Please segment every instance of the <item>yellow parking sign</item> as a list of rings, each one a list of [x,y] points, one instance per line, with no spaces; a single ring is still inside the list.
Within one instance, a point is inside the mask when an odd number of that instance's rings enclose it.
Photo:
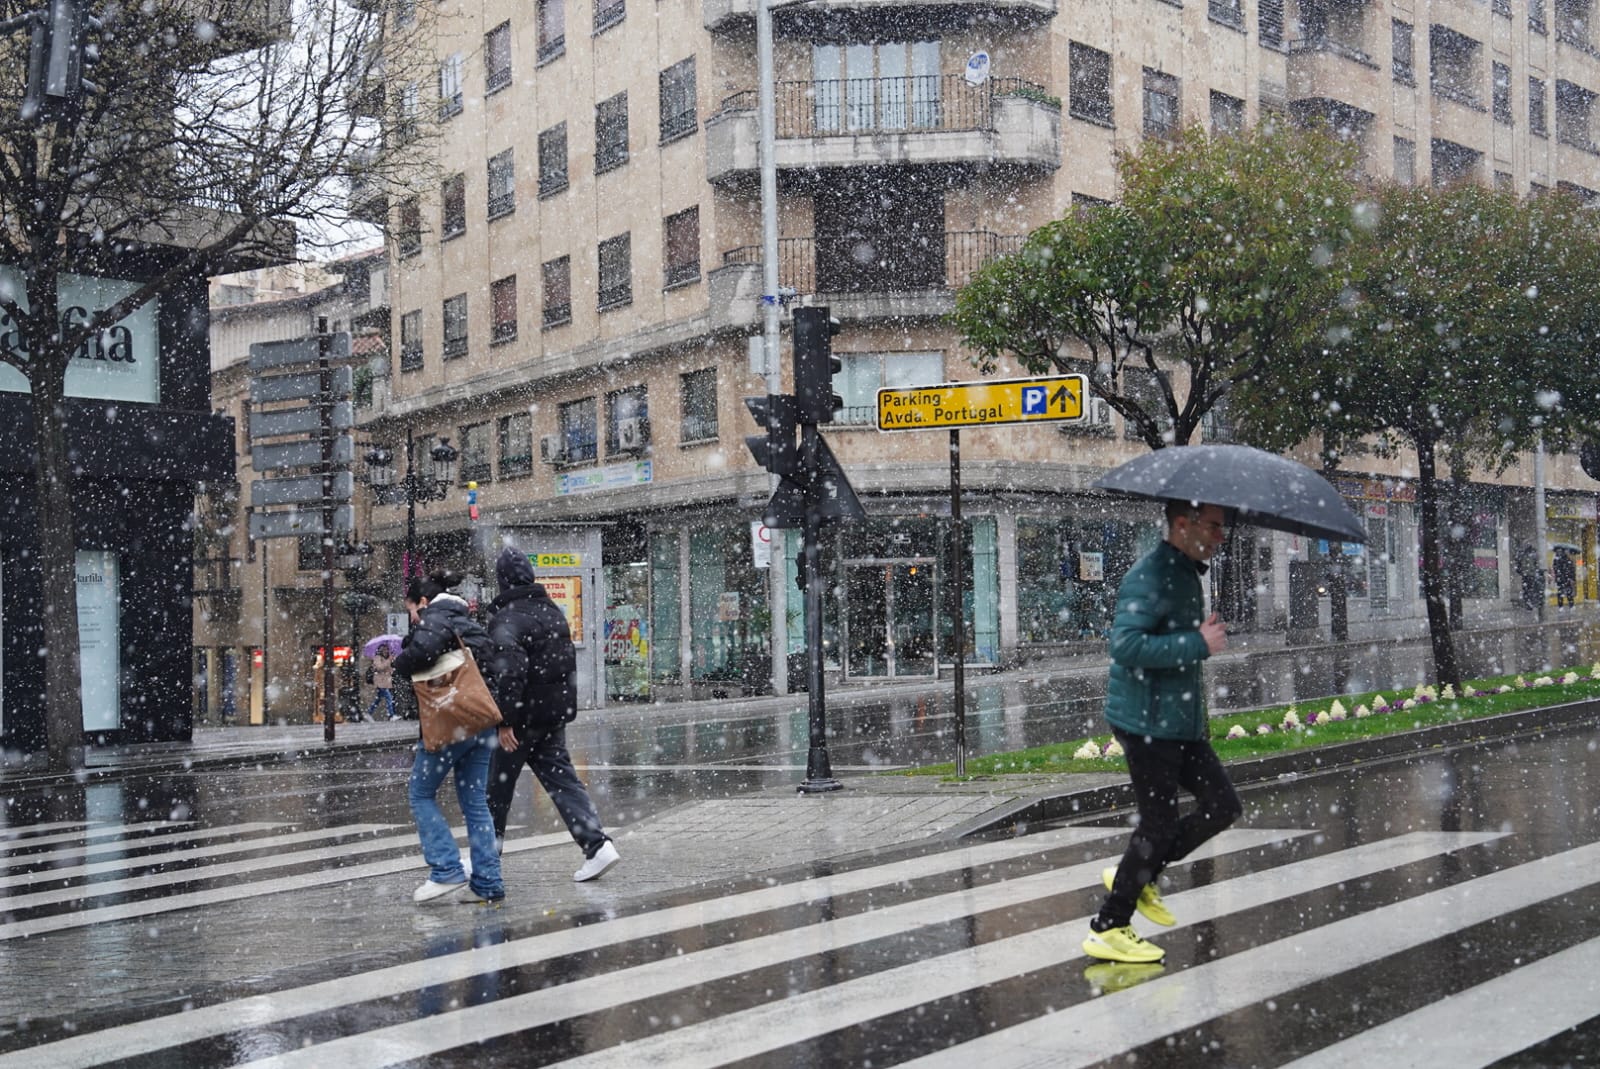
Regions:
[[[922,387],[879,389],[877,396],[877,428],[883,431],[953,429],[958,427],[1041,422],[1081,422],[1085,417],[1086,376],[1078,373],[1058,376],[1008,380],[961,382]]]

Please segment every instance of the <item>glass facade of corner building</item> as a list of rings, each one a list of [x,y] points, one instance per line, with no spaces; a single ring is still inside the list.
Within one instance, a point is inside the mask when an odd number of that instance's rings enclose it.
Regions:
[[[1109,630],[1118,586],[1133,562],[1156,545],[1162,534],[1157,522],[1136,522],[1100,517],[1087,518],[1019,517],[1016,527],[1017,615],[1018,641],[1023,644],[1075,642],[1103,637]]]
[[[749,525],[741,518],[737,523],[707,530],[697,529],[689,531],[690,681],[724,681],[735,683],[770,673],[770,668],[754,663],[767,655],[770,630],[766,570],[754,568]]]

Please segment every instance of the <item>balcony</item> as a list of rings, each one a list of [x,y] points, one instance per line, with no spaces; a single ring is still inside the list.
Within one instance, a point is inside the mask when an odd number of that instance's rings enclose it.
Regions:
[[[780,82],[776,87],[776,157],[779,170],[806,170],[895,165],[934,165],[1007,166],[1051,172],[1060,166],[1060,103],[1036,85],[1015,78],[993,79],[973,87],[960,74],[890,78]],[[759,131],[756,90],[747,90],[729,97],[705,123],[708,179],[714,183],[754,174],[759,167]]]
[[[350,174],[348,180],[350,189],[348,210],[353,219],[380,227],[387,226],[388,210],[388,196],[384,185],[377,177],[375,171],[378,154],[374,149],[363,149],[354,154],[351,160]]]
[[[947,13],[966,19],[992,15],[1008,16],[1017,21],[1037,22],[1053,18],[1058,10],[1056,0],[827,0],[808,5],[808,11],[774,12],[775,25],[808,16],[812,18],[834,16],[841,12],[869,14],[887,13],[904,18],[929,18],[936,12]],[[736,28],[754,22],[757,0],[705,0],[702,6],[704,27],[714,32]]]
[[[1366,104],[1389,93],[1392,72],[1384,72],[1366,51],[1344,38],[1324,35],[1292,39],[1287,42],[1288,59],[1286,66],[1288,97],[1290,101],[1309,100],[1328,100],[1352,104]]]
[[[779,239],[779,287],[792,288],[798,295],[826,301],[834,315],[842,319],[862,320],[898,317],[932,317],[947,314],[953,306],[952,294],[968,283],[979,268],[998,257],[1020,251],[1025,237],[984,231],[945,232],[925,241],[914,235],[803,237]],[[722,270],[713,273],[713,285],[733,294],[760,295],[761,247],[755,244],[725,251]],[[872,248],[875,239],[883,248]]]

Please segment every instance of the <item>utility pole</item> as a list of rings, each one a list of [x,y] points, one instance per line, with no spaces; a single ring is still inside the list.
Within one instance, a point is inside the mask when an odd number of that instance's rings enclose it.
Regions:
[[[778,228],[776,194],[774,52],[770,0],[757,0],[758,108],[763,281],[762,290],[763,336],[762,349],[768,397],[782,394],[782,379],[779,358],[781,308],[778,267]],[[774,695],[788,693],[787,650],[787,589],[783,567],[778,563],[787,557],[786,547],[769,566],[769,623],[770,673]],[[779,476],[769,478],[769,490],[778,491]]]

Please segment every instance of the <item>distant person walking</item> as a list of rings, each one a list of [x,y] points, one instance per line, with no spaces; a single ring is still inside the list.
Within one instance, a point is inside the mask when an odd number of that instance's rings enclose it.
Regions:
[[[380,702],[386,703],[388,721],[399,720],[393,695],[394,659],[388,646],[380,646],[373,658],[373,663],[368,669],[369,682],[375,689],[374,696],[364,715],[364,719],[371,719]]]
[[[1538,559],[1537,552],[1532,544],[1524,543],[1515,556],[1513,563],[1520,582],[1521,592],[1521,601],[1524,607],[1536,612],[1541,609],[1544,599],[1544,575]]]
[[[577,716],[576,654],[566,617],[538,582],[528,557],[513,546],[506,546],[497,558],[496,573],[500,593],[492,603],[489,633],[495,649],[489,674],[505,724],[499,730],[500,747],[493,755],[488,801],[497,842],[503,843],[509,813],[522,767],[526,763],[548,794],[586,858],[572,878],[580,883],[599,877],[621,859],[603,827],[591,797],[575,770],[564,740],[565,725]]]
[[[432,752],[418,745],[408,787],[408,798],[431,877],[414,891],[414,902],[425,903],[469,888],[478,902],[495,905],[505,897],[493,826],[486,801],[489,770],[497,739],[495,729],[491,728]],[[494,647],[485,629],[468,615],[468,603],[452,590],[462,582],[462,576],[441,569],[410,582],[404,600],[413,625],[407,644],[394,662],[394,671],[408,678],[424,674],[446,654],[464,644],[481,666],[489,664]],[[470,846],[471,868],[470,880],[448,822],[435,799],[446,775],[452,772]]]
[[[1240,800],[1210,743],[1202,661],[1226,648],[1226,627],[1215,613],[1205,619],[1201,575],[1224,539],[1224,511],[1216,506],[1175,500],[1166,505],[1167,539],[1133,565],[1120,585],[1109,645],[1111,660],[1105,715],[1126,756],[1139,818],[1120,864],[1102,873],[1107,895],[1081,947],[1090,956],[1107,961],[1140,964],[1160,962],[1165,952],[1140,937],[1130,924],[1135,910],[1159,926],[1177,923],[1158,892],[1157,880],[1166,866],[1181,859],[1236,820],[1242,811]],[[1194,811],[1180,816],[1179,787],[1194,794],[1197,804]]]
[[[1574,605],[1576,585],[1576,564],[1573,552],[1567,545],[1557,545],[1554,550],[1551,572],[1556,592],[1556,607],[1570,607]]]

